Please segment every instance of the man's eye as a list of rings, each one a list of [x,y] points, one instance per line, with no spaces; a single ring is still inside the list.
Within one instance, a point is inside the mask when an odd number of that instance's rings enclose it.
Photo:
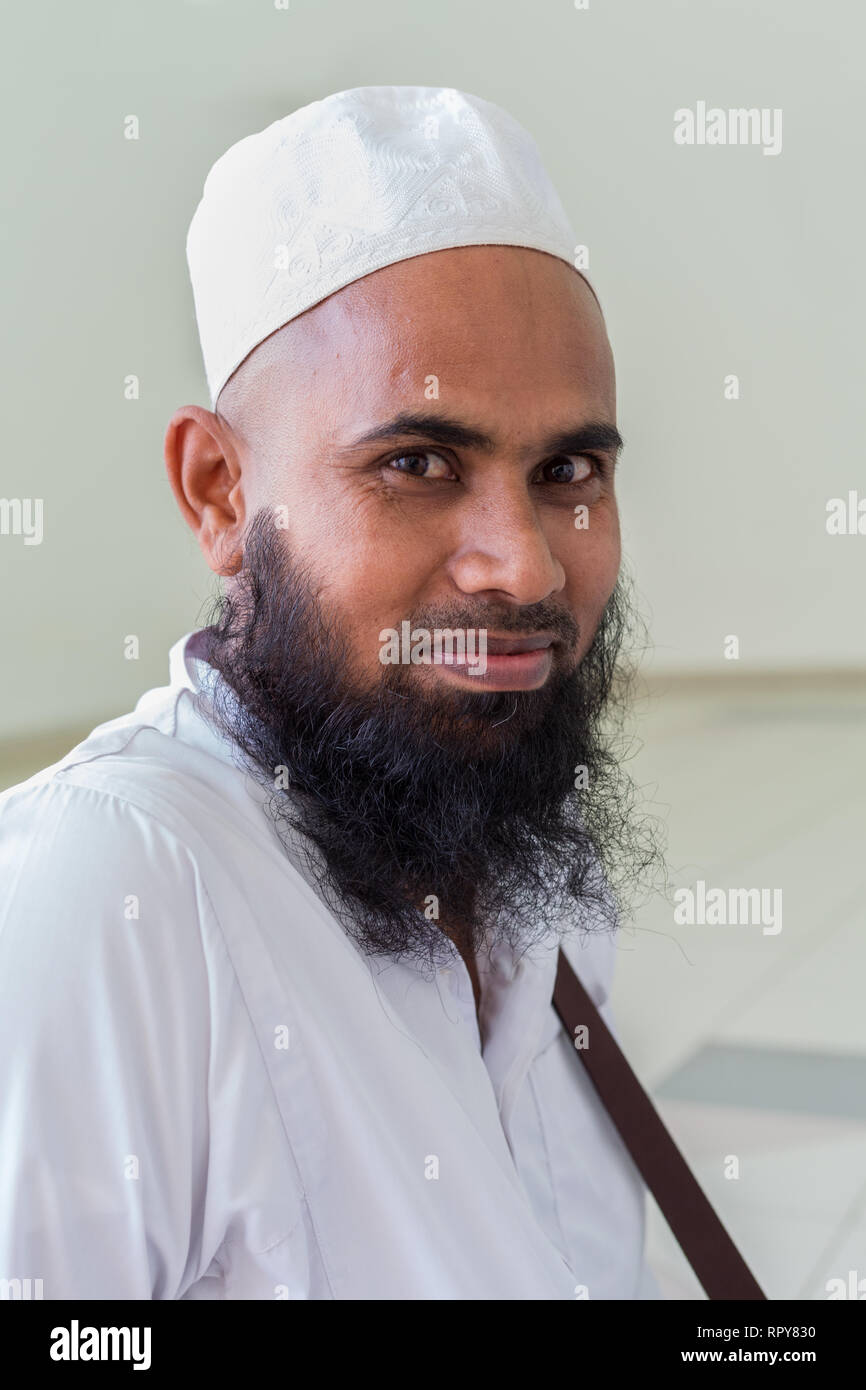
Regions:
[[[456,477],[447,461],[441,455],[429,450],[408,452],[395,456],[386,461],[386,466],[394,470],[426,479],[452,479]]]
[[[548,462],[542,466],[542,481],[566,484],[571,484],[584,482],[596,471],[597,465],[591,457],[584,455],[578,456],[561,456]]]

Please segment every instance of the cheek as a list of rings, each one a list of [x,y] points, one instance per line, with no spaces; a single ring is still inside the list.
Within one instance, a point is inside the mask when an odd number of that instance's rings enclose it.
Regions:
[[[564,538],[558,550],[558,557],[565,572],[565,588],[564,595],[584,634],[581,649],[588,646],[606,604],[616,585],[621,561],[621,546],[618,516],[614,506],[601,514],[596,511],[591,514],[589,526],[587,530],[573,530],[571,536]]]
[[[385,628],[400,631],[400,625],[428,599],[443,564],[443,528],[432,525],[429,515],[384,502],[378,487],[342,486],[338,477],[333,486],[308,489],[291,516],[287,539],[293,554],[307,568],[322,603],[345,644],[350,668],[345,674],[361,685],[372,686],[381,679],[383,668],[379,655],[383,645],[379,635]]]
[[[320,537],[310,535],[307,550],[322,602],[331,613],[348,646],[355,677],[376,681],[383,670],[378,656],[382,645],[378,635],[385,628],[400,629],[400,625],[423,601],[431,583],[431,560],[419,544],[411,546],[392,528],[383,535],[383,528],[369,522],[362,507],[348,519],[345,530],[337,533],[332,523],[327,534]]]

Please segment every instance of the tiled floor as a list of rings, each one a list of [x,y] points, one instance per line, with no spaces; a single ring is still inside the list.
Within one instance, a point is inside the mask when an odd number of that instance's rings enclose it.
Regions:
[[[673,902],[660,896],[647,903],[621,937],[614,1006],[620,1040],[704,1188],[769,1298],[827,1298],[827,1279],[866,1280],[866,790],[866,681],[809,679],[798,682],[671,682],[638,707],[642,750],[630,766],[668,823],[669,894],[703,879],[708,888],[782,888],[782,929],[772,936],[758,924],[676,925]],[[651,1203],[648,1250],[664,1292],[670,1299],[704,1297],[659,1213]],[[730,1156],[739,1159],[739,1177],[724,1176]]]

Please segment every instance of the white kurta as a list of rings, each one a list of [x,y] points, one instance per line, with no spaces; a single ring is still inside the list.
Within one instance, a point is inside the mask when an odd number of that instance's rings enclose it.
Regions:
[[[480,1035],[469,974],[459,953],[430,980],[414,965],[364,957],[322,902],[303,867],[280,846],[259,788],[206,718],[208,673],[188,634],[170,652],[170,686],[147,692],[132,713],[101,726],[62,760],[0,798],[0,1279],[41,1279],[45,1299],[546,1299],[659,1297],[642,1257],[644,1187],[591,1087],[551,1004],[557,950],[544,946],[517,961],[501,946],[479,960],[483,994]],[[615,947],[608,935],[569,941],[568,955],[610,1025],[607,1001]]]

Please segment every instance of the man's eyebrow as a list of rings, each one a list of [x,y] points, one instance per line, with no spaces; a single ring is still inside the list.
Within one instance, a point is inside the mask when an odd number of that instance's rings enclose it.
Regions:
[[[548,439],[543,446],[543,452],[553,454],[583,453],[589,450],[599,450],[617,455],[624,448],[624,440],[616,427],[608,422],[596,419],[566,430]]]
[[[374,427],[344,446],[346,452],[366,444],[382,442],[397,437],[415,436],[448,446],[466,448],[488,453],[495,451],[496,443],[494,438],[482,431],[461,421],[430,413],[416,414],[403,411],[393,418]],[[603,450],[618,453],[623,447],[624,441],[615,426],[603,420],[592,420],[557,433],[543,441],[539,447],[540,452],[546,454],[581,453],[591,449]]]

